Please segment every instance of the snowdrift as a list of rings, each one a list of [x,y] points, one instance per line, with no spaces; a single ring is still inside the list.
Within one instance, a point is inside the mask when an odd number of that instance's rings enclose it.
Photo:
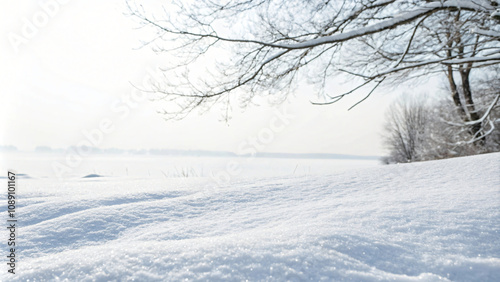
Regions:
[[[500,281],[500,153],[465,158],[369,168],[313,177],[268,178],[249,181],[236,181],[224,187],[207,178],[166,179],[98,178],[59,182],[40,179],[19,180],[19,261],[15,276],[2,272],[1,280],[45,281],[58,279],[72,281],[153,281],[208,280],[345,281],[378,281],[382,280],[417,281]]]

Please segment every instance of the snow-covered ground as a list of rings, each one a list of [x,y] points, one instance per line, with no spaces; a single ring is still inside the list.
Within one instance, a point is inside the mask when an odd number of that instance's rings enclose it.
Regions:
[[[5,264],[0,280],[44,281],[60,279],[70,281],[156,281],[205,280],[350,281],[500,281],[500,153],[472,157],[399,165],[372,167],[312,176],[296,176],[240,180],[219,186],[209,177],[167,178],[122,178],[116,177],[82,178],[59,182],[47,179],[19,179],[18,238],[18,264],[15,275],[7,274]]]

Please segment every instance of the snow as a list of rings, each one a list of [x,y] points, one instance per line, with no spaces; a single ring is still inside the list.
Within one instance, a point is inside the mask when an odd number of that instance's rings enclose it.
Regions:
[[[492,56],[476,57],[459,59],[447,60],[443,61],[444,64],[462,64],[471,62],[475,62],[496,61],[500,61],[500,55],[496,55],[498,56]]]
[[[479,4],[473,1],[451,0],[450,1],[429,3],[411,11],[408,11],[391,19],[382,21],[378,23],[370,25],[344,32],[313,39],[298,43],[281,45],[279,44],[273,44],[272,46],[285,49],[301,49],[314,47],[319,45],[328,44],[346,41],[355,38],[379,32],[385,30],[390,29],[409,22],[418,18],[439,10],[454,8],[464,9],[469,10],[482,11],[486,9],[493,9],[488,3],[482,2]],[[379,4],[384,5],[385,1]],[[393,1],[388,1],[387,4]]]
[[[500,32],[493,30],[485,30],[477,27],[473,27],[471,31],[473,33],[479,34],[491,37],[500,38]],[[492,13],[491,17],[495,16],[495,14],[500,17],[500,11],[495,11],[497,12]]]
[[[63,182],[40,178],[18,179],[19,261],[15,276],[2,271],[0,280],[19,281],[133,281],[227,280],[314,281],[500,281],[500,153],[456,159],[354,169],[317,175],[237,179],[226,185],[218,186],[208,177],[178,178],[101,177],[68,179]]]

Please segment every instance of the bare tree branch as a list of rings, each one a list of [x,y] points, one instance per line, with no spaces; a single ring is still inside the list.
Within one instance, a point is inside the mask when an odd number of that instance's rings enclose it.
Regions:
[[[219,100],[219,96],[237,95],[242,104],[250,104],[254,96],[266,94],[285,97],[289,91],[293,91],[293,84],[307,78],[322,89],[329,78],[341,73],[355,76],[363,81],[345,93],[323,94],[324,102],[313,102],[322,105],[335,103],[344,97],[369,85],[370,89],[360,102],[366,100],[380,85],[397,83],[416,77],[429,76],[445,69],[452,77],[460,72],[464,82],[469,83],[471,69],[486,67],[500,63],[499,27],[493,15],[497,8],[488,0],[474,0],[405,1],[387,0],[299,1],[237,0],[227,1],[201,0],[194,3],[180,1],[170,8],[166,8],[163,16],[159,19],[155,16],[147,13],[144,7],[129,4],[130,14],[143,25],[156,31],[157,35],[147,43],[171,58],[172,66],[165,68],[167,80],[156,84],[155,92],[169,97],[169,101],[177,104],[179,113],[183,116],[193,110],[185,107],[212,107],[218,101],[236,100],[228,97]],[[458,85],[456,93],[461,89],[468,89],[468,85]],[[175,117],[176,111],[168,111],[168,115]],[[202,75],[201,67],[206,69]]]

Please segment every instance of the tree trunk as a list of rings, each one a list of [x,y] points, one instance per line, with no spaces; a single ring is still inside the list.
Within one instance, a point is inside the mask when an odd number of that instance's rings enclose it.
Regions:
[[[468,117],[461,101],[458,89],[455,82],[453,75],[453,71],[452,66],[448,66],[447,75],[453,100],[456,107],[459,115],[463,120],[468,121]]]
[[[472,96],[472,92],[470,86],[469,77],[470,73],[470,69],[465,69],[460,70],[460,77],[461,75],[463,93],[467,111],[470,121],[477,121],[480,119],[480,115],[476,110],[474,102]],[[472,125],[470,129],[470,133],[475,139],[482,128],[482,124],[483,123],[479,122]],[[484,144],[485,137],[481,137],[476,143],[480,145]]]

